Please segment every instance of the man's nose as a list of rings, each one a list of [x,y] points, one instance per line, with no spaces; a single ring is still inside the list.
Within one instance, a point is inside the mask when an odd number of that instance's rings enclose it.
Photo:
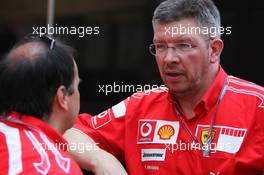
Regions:
[[[171,62],[180,63],[180,57],[175,50],[175,48],[169,47],[167,50],[167,52],[164,57],[164,61],[167,62]]]

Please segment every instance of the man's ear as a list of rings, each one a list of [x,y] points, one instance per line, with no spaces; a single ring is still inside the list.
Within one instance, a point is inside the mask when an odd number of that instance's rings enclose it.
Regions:
[[[58,90],[57,88],[56,97],[57,105],[63,109],[66,110],[68,110],[68,98],[65,86],[61,85],[62,86],[59,86]]]
[[[215,63],[218,62],[219,58],[220,60],[220,55],[223,49],[224,45],[223,41],[219,38],[214,38],[211,40],[210,47],[210,61],[211,63]]]

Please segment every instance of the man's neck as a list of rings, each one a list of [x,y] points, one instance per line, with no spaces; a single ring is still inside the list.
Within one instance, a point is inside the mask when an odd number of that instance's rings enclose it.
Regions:
[[[47,121],[44,121],[47,123],[54,129],[59,133],[62,134],[64,133],[66,129],[62,127],[64,126],[63,123],[64,121],[60,120],[63,118],[62,115],[62,114],[56,112],[52,112]]]
[[[200,102],[203,96],[202,93],[198,93],[196,90],[196,94],[191,93],[193,94],[192,95],[184,96],[175,96],[179,104],[180,109],[183,114],[185,115],[188,120],[193,118],[194,116],[195,118],[195,114],[194,109],[196,105]]]

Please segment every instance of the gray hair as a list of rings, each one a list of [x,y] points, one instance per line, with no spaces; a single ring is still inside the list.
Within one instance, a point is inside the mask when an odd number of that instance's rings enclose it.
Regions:
[[[175,21],[179,21],[184,19],[193,18],[197,23],[199,27],[216,28],[218,31],[221,25],[219,12],[212,0],[166,0],[159,5],[154,12],[153,18],[152,21],[153,25],[157,23],[167,23]],[[220,38],[220,33],[216,31],[216,36]]]

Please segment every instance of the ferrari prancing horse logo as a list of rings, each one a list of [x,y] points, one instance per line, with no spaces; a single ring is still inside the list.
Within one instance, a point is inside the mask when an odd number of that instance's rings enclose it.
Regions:
[[[201,141],[203,145],[204,144],[206,143],[209,132],[210,129],[208,128],[204,128],[206,129],[202,129],[201,137]],[[214,130],[212,130],[212,142],[215,136],[216,131]]]

